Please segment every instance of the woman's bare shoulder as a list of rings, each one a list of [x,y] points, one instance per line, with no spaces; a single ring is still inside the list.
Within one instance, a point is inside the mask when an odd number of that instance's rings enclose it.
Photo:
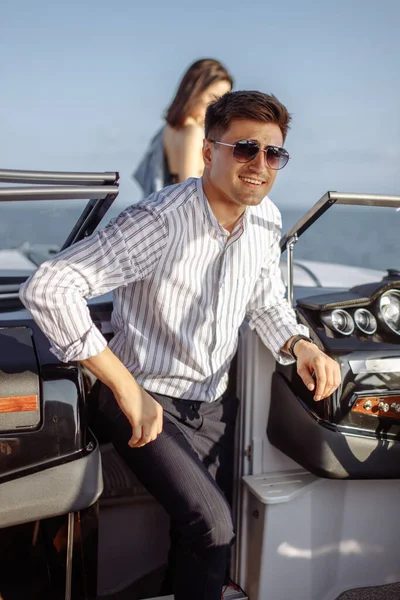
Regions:
[[[178,128],[174,128],[167,124],[165,128],[164,137],[164,142],[165,140],[168,144],[168,140],[202,140],[204,137],[204,131],[203,127],[199,126],[194,120],[192,120],[185,123],[182,127]]]
[[[203,139],[204,135],[204,128],[197,123],[194,119],[191,119],[186,121],[181,130],[183,136],[188,137],[195,138],[199,138]]]

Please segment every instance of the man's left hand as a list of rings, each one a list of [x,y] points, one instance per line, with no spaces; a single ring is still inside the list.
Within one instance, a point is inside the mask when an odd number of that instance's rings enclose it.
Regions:
[[[310,391],[315,389],[314,400],[319,401],[331,395],[339,386],[341,382],[341,374],[339,364],[320,350],[316,345],[305,340],[299,340],[295,346],[295,352],[297,359],[297,371],[304,383]],[[316,385],[313,377],[313,373],[315,377]]]

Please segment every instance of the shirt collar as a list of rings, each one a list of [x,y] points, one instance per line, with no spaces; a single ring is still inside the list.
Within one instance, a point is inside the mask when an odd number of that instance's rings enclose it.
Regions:
[[[215,216],[211,208],[203,188],[202,177],[197,180],[197,190],[203,209],[205,221],[212,230],[219,235],[229,236],[231,234],[225,229],[224,229]],[[242,233],[250,217],[251,207],[247,207],[242,216],[236,225],[232,235],[238,232]]]

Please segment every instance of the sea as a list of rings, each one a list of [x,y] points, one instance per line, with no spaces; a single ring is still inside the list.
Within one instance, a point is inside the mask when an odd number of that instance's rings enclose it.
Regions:
[[[359,207],[338,206],[334,205],[300,237],[295,247],[294,254],[295,258],[313,260],[380,269],[400,269],[400,212],[393,208]],[[34,202],[0,203],[0,249],[17,248],[24,244],[49,244],[59,248],[65,240],[86,203],[75,201],[52,202],[48,201]],[[282,232],[288,231],[306,212],[311,207],[280,207],[283,225]],[[112,207],[100,225],[106,225],[112,217],[117,216],[125,206],[118,204]],[[8,265],[0,265],[1,269]]]

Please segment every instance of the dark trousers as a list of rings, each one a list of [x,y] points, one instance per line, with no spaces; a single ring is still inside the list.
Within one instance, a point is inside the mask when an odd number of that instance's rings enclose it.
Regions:
[[[230,549],[235,537],[230,504],[233,474],[233,453],[234,431],[238,402],[229,392],[213,403],[195,402],[150,393],[162,405],[164,412],[163,430],[156,440],[140,448],[131,449],[128,445],[131,434],[131,426],[119,408],[109,389],[102,385],[100,393],[99,404],[100,415],[115,448],[141,482],[166,510],[171,519],[171,545],[168,575],[162,593],[173,591],[177,600],[220,600],[229,561]],[[168,578],[172,584],[172,590],[168,589]]]

